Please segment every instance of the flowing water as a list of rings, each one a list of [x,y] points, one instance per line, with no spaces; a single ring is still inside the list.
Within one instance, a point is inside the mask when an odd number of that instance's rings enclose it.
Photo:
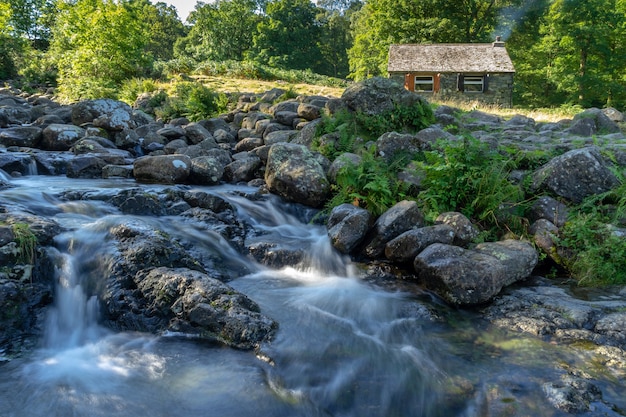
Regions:
[[[309,260],[300,268],[271,269],[259,265],[233,250],[219,235],[201,231],[175,219],[122,215],[117,209],[98,200],[63,202],[56,197],[63,190],[100,190],[108,192],[138,185],[121,179],[95,181],[33,176],[10,180],[14,187],[0,191],[2,201],[54,219],[67,230],[55,239],[55,264],[57,280],[54,305],[50,309],[41,347],[26,357],[0,365],[0,417],[72,416],[86,417],[307,416],[482,416],[486,415],[545,416],[565,415],[546,403],[540,384],[559,378],[556,362],[579,366],[586,360],[573,351],[526,337],[491,329],[472,312],[446,308],[426,293],[385,290],[358,278],[357,267],[331,249],[324,228],[306,223],[311,214],[270,198],[253,202],[223,187],[205,188],[228,198],[263,237],[306,246]],[[157,335],[111,331],[99,325],[96,289],[103,270],[91,261],[96,253],[108,251],[103,237],[112,226],[126,222],[149,224],[196,243],[196,250],[218,253],[237,273],[229,284],[258,303],[263,313],[275,319],[280,327],[273,341],[262,346],[259,353],[242,351],[174,335]],[[624,406],[619,384],[607,377],[602,386],[605,398]]]

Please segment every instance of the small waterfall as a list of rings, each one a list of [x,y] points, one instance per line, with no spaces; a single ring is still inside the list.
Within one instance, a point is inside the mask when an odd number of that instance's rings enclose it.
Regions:
[[[104,334],[104,330],[98,326],[98,301],[96,296],[89,296],[85,293],[83,285],[80,281],[76,266],[76,257],[70,254],[57,253],[57,279],[55,305],[50,311],[48,316],[45,340],[45,348],[56,349],[73,348],[98,339]]]

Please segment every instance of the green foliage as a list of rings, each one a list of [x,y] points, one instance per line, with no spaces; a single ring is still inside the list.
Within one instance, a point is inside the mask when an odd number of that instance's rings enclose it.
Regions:
[[[369,115],[361,113],[356,114],[357,123],[361,131],[370,138],[377,138],[384,133],[393,131],[400,132],[415,132],[427,127],[434,122],[433,110],[427,102],[418,102],[410,106],[402,106],[396,105],[394,109],[377,115]]]
[[[166,99],[162,105],[154,110],[157,116],[166,120],[170,120],[177,117],[187,117],[189,120],[194,121],[209,118],[215,115],[226,111],[228,104],[228,97],[223,94],[219,94],[199,83],[187,82],[181,82],[176,84],[174,94]]]
[[[131,78],[131,79],[124,81],[121,86],[118,93],[118,99],[125,102],[131,106],[142,93],[151,93],[158,90],[160,88],[153,79],[147,78]]]
[[[356,152],[355,144],[363,142],[358,140],[358,128],[356,119],[352,113],[346,110],[337,113],[333,116],[323,115],[321,121],[318,125],[315,139],[312,147],[332,161],[342,154],[348,152]]]
[[[488,145],[468,136],[461,142],[439,143],[435,150],[424,152],[424,161],[417,161],[417,171],[423,178],[419,198],[427,218],[433,219],[441,213],[448,211],[458,211],[477,222],[486,230],[491,230],[494,234],[499,230],[507,229],[518,234],[522,234],[525,221],[523,217],[524,205],[522,188],[508,181],[508,174],[514,166],[510,159],[506,159],[498,152],[490,149]]]
[[[19,253],[18,259],[18,263],[26,264],[30,264],[34,263],[35,257],[35,250],[37,243],[37,238],[31,230],[29,225],[25,223],[16,223],[12,225],[12,230],[15,237],[14,239],[17,245]]]
[[[565,265],[581,285],[589,285],[626,284],[626,270],[623,263],[626,258],[626,238],[615,229],[614,224],[623,224],[626,219],[626,183],[619,187],[604,194],[589,197],[575,210],[573,210],[568,221],[561,230],[559,244],[567,255],[563,258]]]
[[[408,186],[397,178],[397,173],[405,161],[396,161],[390,162],[382,158],[377,157],[375,147],[371,147],[361,153],[361,161],[358,165],[348,162],[339,171],[336,178],[336,182],[333,186],[334,195],[327,205],[328,209],[344,203],[350,203],[365,208],[375,216],[380,215],[396,203],[406,198]]]

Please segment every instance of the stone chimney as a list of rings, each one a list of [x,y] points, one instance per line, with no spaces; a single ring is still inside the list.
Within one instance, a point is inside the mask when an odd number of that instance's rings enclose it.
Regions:
[[[503,47],[505,46],[505,42],[503,41],[502,40],[501,36],[496,36],[495,40],[492,45],[494,46],[492,47]]]

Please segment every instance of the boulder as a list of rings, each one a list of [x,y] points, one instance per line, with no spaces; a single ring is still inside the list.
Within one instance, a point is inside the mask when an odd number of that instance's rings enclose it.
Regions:
[[[17,152],[8,152],[6,153],[0,153],[0,169],[12,175],[18,174],[21,175],[33,175],[34,158],[29,153]]]
[[[559,227],[563,226],[567,220],[569,210],[566,205],[551,197],[547,196],[540,196],[533,204],[530,209],[529,218],[532,221],[543,219],[547,220]]]
[[[406,89],[401,85],[391,79],[382,77],[373,77],[361,82],[353,84],[345,90],[341,98],[349,110],[356,112],[360,112],[369,115],[379,115],[393,110],[397,106],[411,106],[416,104],[425,102],[423,98],[419,95]]]
[[[237,292],[233,288],[202,272],[181,268],[172,269],[160,267],[147,271],[141,271],[134,278],[138,290],[141,294],[144,314],[157,319],[161,331],[172,331],[196,335],[204,339],[214,339],[232,347],[243,349],[252,349],[262,342],[270,339],[277,327],[277,322],[261,314],[259,306],[243,294]]]
[[[372,224],[372,216],[368,211],[350,204],[342,204],[333,208],[327,222],[328,233],[332,245],[341,252],[347,254],[353,252],[364,239],[368,231]]]
[[[605,192],[619,186],[620,182],[600,153],[599,148],[593,146],[580,149],[575,149],[553,159],[533,173],[533,189],[538,190],[545,190],[576,203],[580,203],[587,197]]]
[[[448,225],[443,224],[437,225],[411,229],[401,234],[387,243],[385,247],[385,254],[386,258],[393,262],[404,263],[412,263],[416,256],[427,247],[435,243],[452,244],[455,236],[454,229]]]
[[[460,246],[466,246],[479,235],[479,231],[466,216],[458,212],[446,212],[440,214],[435,220],[435,224],[445,224],[449,226],[454,230],[455,234],[454,244]]]
[[[306,103],[303,103],[298,106],[297,112],[298,116],[307,120],[311,121],[321,117],[321,108],[315,105]]]
[[[224,179],[232,183],[247,182],[257,177],[258,172],[262,165],[259,157],[253,154],[247,154],[244,158],[235,160],[224,167]]]
[[[224,173],[224,164],[214,157],[210,156],[199,156],[191,160],[191,164],[190,181],[197,184],[208,185],[214,185],[220,182]]]
[[[403,156],[410,158],[421,150],[421,143],[416,135],[393,132],[387,132],[379,137],[376,142],[376,148],[379,156],[389,161],[393,159],[396,155]]]
[[[185,133],[191,144],[198,144],[206,140],[212,140],[214,145],[213,147],[217,147],[217,144],[214,139],[210,131],[205,128],[205,127],[198,123],[190,123],[183,128]]]
[[[355,167],[361,164],[362,160],[362,156],[352,153],[343,153],[334,160],[331,165],[328,171],[328,177],[330,181],[334,184],[336,184],[337,176],[341,171],[344,167],[351,166]]]
[[[590,136],[594,134],[599,134],[603,135],[606,134],[619,133],[620,129],[616,122],[607,116],[603,110],[596,108],[589,108],[580,113],[576,114],[573,119],[573,124],[568,131],[573,134],[575,134],[574,130],[578,122],[592,122],[588,125],[590,126],[589,134],[580,136]]]
[[[530,242],[520,240],[508,239],[503,241],[493,242],[487,242],[476,245],[474,249],[477,252],[490,255],[496,258],[503,264],[505,271],[505,276],[502,282],[503,286],[507,286],[527,278],[533,271],[538,262],[538,255],[534,247]]]
[[[137,181],[153,183],[172,184],[185,182],[189,176],[191,171],[191,159],[185,155],[162,155],[158,156],[146,156],[138,158],[134,161],[133,168],[134,176]]]
[[[422,227],[424,222],[424,218],[422,213],[415,201],[404,200],[397,203],[381,215],[376,221],[368,237],[368,242],[364,250],[365,255],[371,258],[376,258],[380,257],[384,254],[386,244],[391,240],[410,229]]]
[[[460,306],[476,305],[488,302],[500,292],[506,279],[506,270],[503,264],[495,257],[485,253],[469,250],[456,246],[435,243],[429,246],[415,257],[413,265],[418,276],[425,286],[433,290],[449,303]]]
[[[265,178],[269,191],[278,195],[288,200],[319,208],[325,203],[330,191],[330,184],[326,176],[324,168],[316,156],[305,146],[287,143],[277,143],[270,148],[266,167]]]
[[[136,124],[132,117],[132,109],[128,104],[110,99],[99,99],[95,100],[86,100],[75,104],[72,108],[72,123],[78,126],[88,123],[92,123],[95,127],[100,127],[108,131],[120,131],[124,129],[132,129],[136,127]]]
[[[74,125],[64,124],[51,124],[43,130],[42,135],[41,148],[45,150],[54,151],[64,151],[68,150],[80,139],[85,136],[85,129]]]
[[[34,148],[38,147],[41,141],[42,135],[42,130],[40,127],[32,126],[16,126],[0,130],[0,144],[6,147],[14,146]]]

